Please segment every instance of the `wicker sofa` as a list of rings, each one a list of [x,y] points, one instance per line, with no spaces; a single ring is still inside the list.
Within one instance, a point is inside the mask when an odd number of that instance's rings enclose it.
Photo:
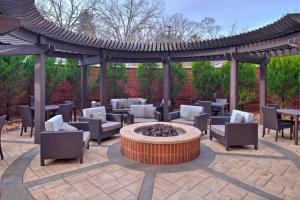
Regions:
[[[60,159],[79,158],[81,163],[83,163],[83,155],[85,150],[89,148],[90,133],[89,131],[90,127],[88,122],[84,122],[64,123],[62,115],[57,115],[45,122],[45,126],[46,130],[41,132],[40,151],[40,156],[41,166],[45,166],[45,159]]]
[[[79,121],[84,122],[89,122],[90,124],[90,133],[91,139],[97,140],[99,145],[100,143],[101,145],[101,140],[112,136],[118,134],[120,130],[123,126],[123,117],[121,114],[117,114],[107,113],[105,107],[94,107],[96,108],[91,108],[83,109],[83,116],[79,118]],[[100,113],[104,117],[102,118],[93,117],[93,115],[98,114]]]
[[[112,112],[118,114],[118,113],[122,114],[126,113],[130,110],[130,106],[133,105],[142,105],[146,104],[147,100],[143,98],[130,98],[126,99],[111,99]]]
[[[185,124],[193,126],[197,128],[202,132],[205,132],[205,134],[207,133],[208,119],[208,114],[203,112],[204,110],[205,109],[201,106],[183,105],[181,105],[179,111],[169,113],[169,119],[174,123],[178,123]]]
[[[156,110],[156,108],[152,105],[154,104],[146,104],[144,105],[131,105],[130,109],[127,116],[127,123],[129,124],[140,123],[153,122],[157,122],[162,121],[162,114]]]
[[[228,152],[230,147],[231,146],[254,145],[255,149],[258,149],[258,124],[254,122],[254,116],[253,114],[236,110],[233,110],[230,117],[225,117],[219,116],[211,118],[210,133],[210,141],[214,138],[225,145]]]

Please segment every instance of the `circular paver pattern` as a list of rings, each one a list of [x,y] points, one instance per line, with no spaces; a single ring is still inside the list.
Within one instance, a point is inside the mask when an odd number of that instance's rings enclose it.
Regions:
[[[97,194],[93,199],[118,198],[125,197],[129,199],[162,199],[167,198],[210,199],[297,199],[299,195],[300,159],[297,146],[290,146],[285,139],[275,145],[268,137],[259,142],[260,147],[258,151],[248,148],[238,148],[228,152],[224,151],[224,147],[216,141],[210,141],[204,135],[201,146],[201,155],[194,160],[186,163],[175,165],[153,165],[143,164],[128,160],[120,153],[120,141],[112,142],[108,140],[102,145],[91,144],[94,153],[85,155],[88,157],[97,155],[96,148],[106,148],[106,156],[100,163],[88,164],[83,167],[72,169],[73,164],[59,163],[54,164],[52,168],[70,167],[68,171],[64,169],[58,174],[39,178],[32,181],[22,182],[25,171],[39,154],[38,146],[29,150],[14,161],[3,173],[1,184],[1,199],[38,199],[48,198],[41,193],[36,192],[47,190],[48,194],[52,192],[52,187],[58,187],[62,193],[67,192],[73,198],[82,191],[92,195]],[[109,184],[119,183],[104,191],[124,185],[129,184],[127,188],[119,188],[117,192],[108,195],[104,193],[93,193],[100,188],[105,182],[100,181],[102,175],[108,178],[110,174],[116,177],[120,177],[117,182],[113,180]],[[28,145],[29,141],[23,142],[4,139],[4,145]],[[41,170],[50,170],[52,166],[40,167],[36,164],[37,172],[41,173]],[[82,199],[89,199],[89,196],[82,196]],[[85,161],[90,162],[92,157]]]

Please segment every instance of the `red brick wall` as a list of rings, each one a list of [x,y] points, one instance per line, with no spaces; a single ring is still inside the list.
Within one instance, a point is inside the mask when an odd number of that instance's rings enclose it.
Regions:
[[[80,80],[78,80],[78,84],[72,87],[68,82],[62,82],[58,88],[58,90],[54,92],[51,96],[47,97],[47,104],[56,103],[61,103],[65,101],[63,100],[73,99],[71,90],[77,89],[79,94],[79,84]],[[190,104],[192,99],[197,98],[197,96],[193,88],[192,81],[192,71],[189,67],[187,70],[187,79],[183,89],[182,93],[178,94],[175,104],[176,108],[181,104]],[[128,83],[125,90],[129,97],[143,97],[139,93],[138,89],[138,85],[136,77],[136,68],[128,68]],[[258,111],[259,106],[258,105],[259,97],[258,99],[259,91],[259,85],[258,87],[259,79],[259,68],[257,74],[257,86],[256,90],[257,92],[257,97],[255,101],[245,106],[245,110],[252,111]],[[17,109],[17,105],[22,104],[28,104],[28,97],[23,97],[25,98],[13,99],[12,114],[17,114],[18,113]],[[89,94],[89,101],[95,100],[99,101],[100,97],[99,92],[99,88],[94,92]],[[159,88],[156,97],[152,101],[152,103],[159,103],[163,97],[162,96],[163,92],[163,88]],[[300,96],[292,101],[290,107],[299,108]],[[88,77],[95,80],[98,75],[98,71],[96,67],[92,74],[92,77]],[[0,105],[0,115],[4,114],[5,105]],[[80,104],[80,95],[75,99],[79,107]],[[277,100],[268,96],[268,101],[275,101]],[[30,88],[30,93],[33,94],[33,84]],[[223,97],[222,93],[220,97]]]

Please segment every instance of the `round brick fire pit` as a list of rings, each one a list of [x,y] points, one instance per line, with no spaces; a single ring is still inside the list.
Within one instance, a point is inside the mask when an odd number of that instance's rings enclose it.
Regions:
[[[183,124],[159,122],[153,122],[151,123],[140,123],[127,126],[123,127],[120,131],[121,139],[121,153],[125,156],[130,160],[143,163],[152,164],[164,165],[173,164],[177,164],[189,161],[194,159],[199,156],[200,152],[200,138],[201,132],[197,128]],[[152,126],[157,124],[161,124],[170,125],[175,128],[183,131],[185,133],[174,136],[164,137],[160,137],[146,136],[137,132],[143,128]]]

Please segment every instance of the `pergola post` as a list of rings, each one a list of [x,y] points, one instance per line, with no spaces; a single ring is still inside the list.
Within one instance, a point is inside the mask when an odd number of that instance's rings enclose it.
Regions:
[[[238,108],[238,62],[235,56],[231,56],[231,60],[230,77],[230,111],[231,111]]]
[[[262,116],[261,107],[261,106],[265,106],[266,104],[266,94],[267,96],[266,87],[266,78],[267,70],[266,72],[267,68],[267,60],[264,62],[260,63],[260,67],[259,80],[259,94],[260,110],[260,116]]]
[[[81,71],[81,86],[80,84],[81,88],[81,109],[83,109],[87,108],[88,94],[87,80],[88,76],[87,70],[88,66],[86,65],[82,65],[81,63],[80,67]]]
[[[166,122],[170,121],[169,116],[169,109],[170,91],[170,57],[166,55],[164,55],[163,60],[164,79],[164,85],[163,94],[164,98],[163,109],[163,118]]]
[[[34,122],[35,130],[34,143],[39,145],[40,141],[40,133],[44,130],[45,118],[45,55],[43,54],[38,54],[36,56],[34,72],[34,106],[35,110],[34,114],[35,124]]]
[[[100,62],[100,94],[100,102],[102,106],[106,106],[107,104],[107,56],[105,52],[103,52],[102,55]]]

